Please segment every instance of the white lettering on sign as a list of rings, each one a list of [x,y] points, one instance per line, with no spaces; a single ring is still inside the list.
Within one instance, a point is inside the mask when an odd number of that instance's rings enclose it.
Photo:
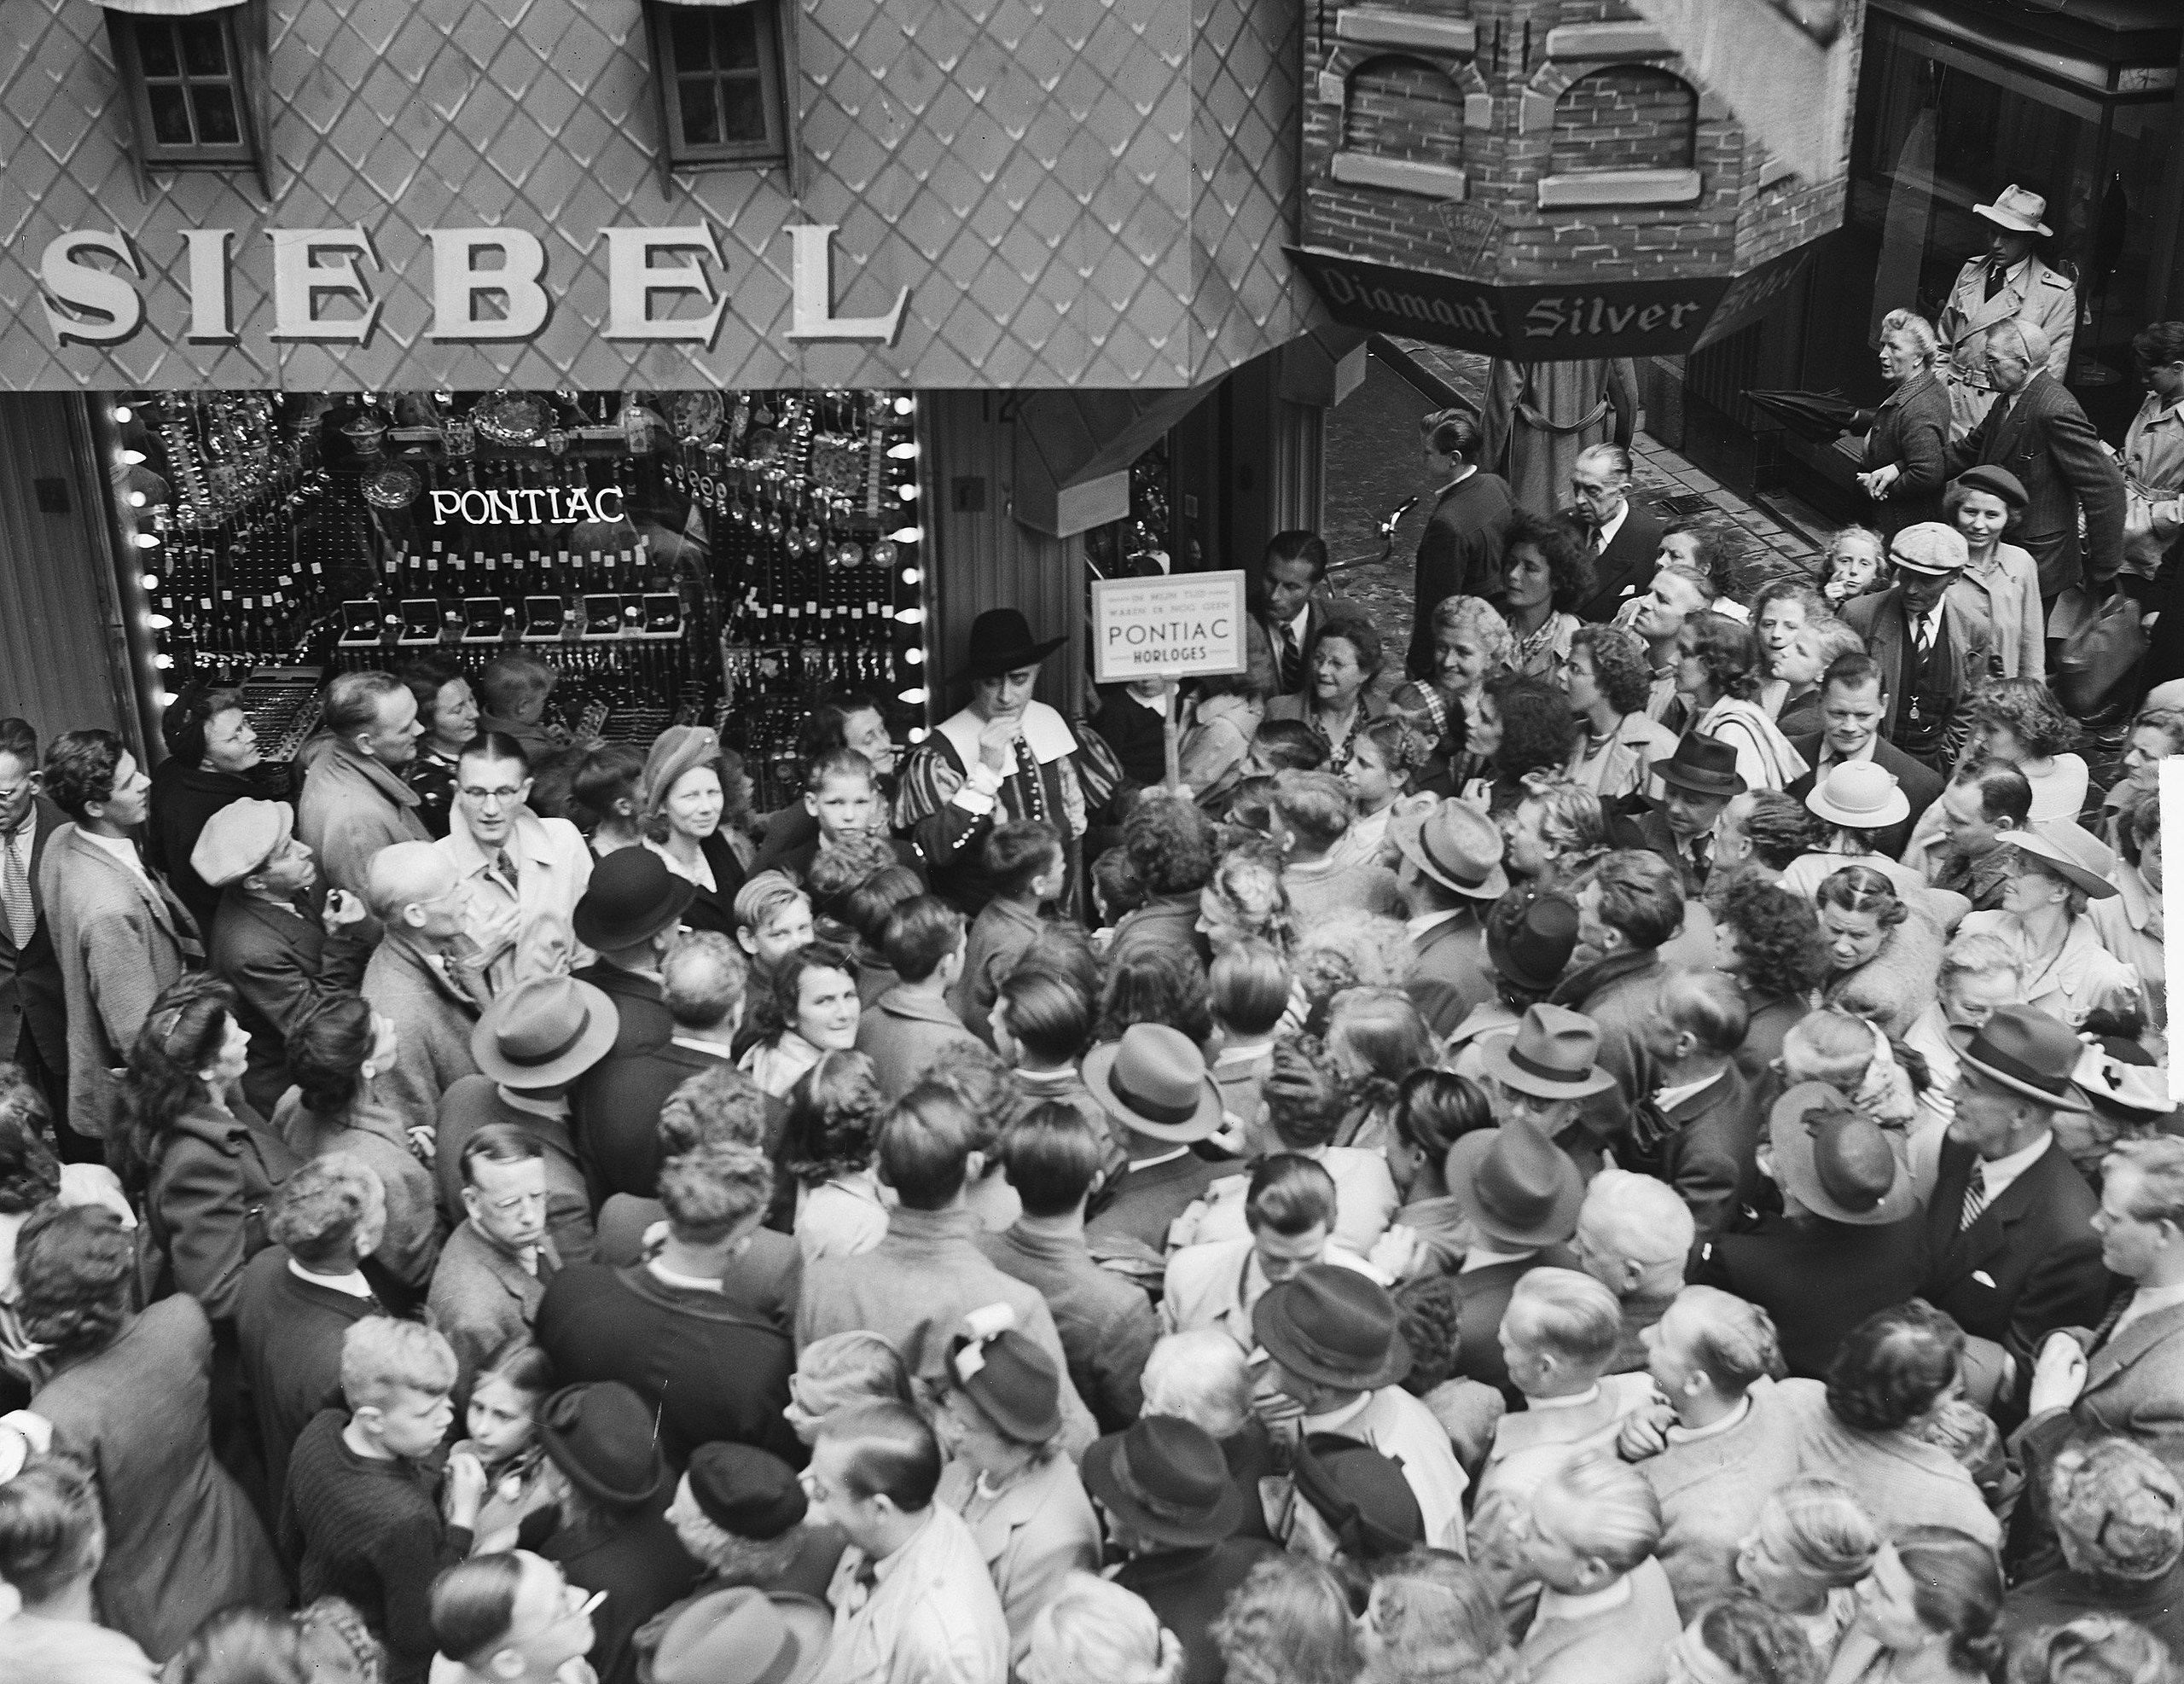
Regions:
[[[443,341],[528,340],[544,328],[551,303],[540,282],[547,264],[543,245],[536,235],[522,229],[474,228],[426,230],[434,252],[434,322],[429,336]],[[502,315],[497,318],[481,317],[477,311],[480,299],[498,296]],[[477,267],[477,255],[485,250],[500,253],[500,266],[485,270]]]
[[[702,224],[668,228],[602,228],[608,249],[608,295],[601,337],[616,340],[694,342],[712,349],[729,305],[725,264],[712,228]],[[538,235],[520,229],[478,228],[421,229],[432,253],[431,316],[423,337],[448,343],[532,340],[546,328],[556,301],[546,287],[547,251]],[[368,346],[385,307],[363,272],[383,268],[369,235],[361,227],[264,230],[272,247],[273,340]],[[42,302],[55,342],[115,346],[147,327],[143,263],[128,236],[113,230],[78,229],[49,241],[38,265]],[[833,315],[831,263],[835,225],[792,225],[792,322],[784,337],[799,342],[897,344],[910,297],[906,286],[885,315],[849,318]],[[235,343],[239,337],[230,300],[235,229],[180,228],[189,315],[185,338],[197,343]],[[654,314],[656,299],[694,296],[702,314]],[[481,300],[491,300],[497,314],[481,314]],[[490,253],[497,253],[497,266],[480,266]]]
[[[833,316],[832,238],[839,225],[790,226],[787,230],[792,237],[793,313],[787,337],[793,341],[874,343],[895,346],[910,292],[903,287],[891,311],[886,316],[855,318]]]
[[[276,340],[367,346],[382,306],[356,270],[355,259],[360,257],[376,270],[379,263],[369,237],[362,228],[267,230],[274,252],[275,324],[270,336]],[[353,316],[327,317],[318,314],[321,296],[346,298],[362,312]],[[332,255],[329,263],[316,261],[322,254]]]
[[[72,340],[88,344],[116,345],[131,338],[143,322],[144,309],[142,296],[126,276],[142,276],[142,270],[126,238],[116,231],[78,230],[60,235],[46,246],[40,263],[40,277],[46,316],[57,344],[65,346]],[[115,268],[108,269],[78,261],[78,253],[102,253],[114,261]]]
[[[717,264],[723,263],[709,225],[658,229],[609,228],[602,230],[609,247],[609,318],[601,337],[620,340],[698,341],[710,349],[727,304],[724,295],[717,300],[706,270],[695,263],[654,264],[654,253],[700,251]],[[649,312],[654,294],[693,294],[714,307],[704,316],[685,318],[653,318]]]
[[[233,229],[186,229],[192,319],[187,337],[193,343],[233,343],[238,337],[232,323],[228,271],[228,249]]]
[[[608,485],[594,491],[580,486],[572,490],[560,487],[499,490],[435,491],[431,494],[435,526],[456,520],[472,526],[499,525],[533,526],[618,521],[624,518],[624,493],[619,486]]]
[[[1095,682],[1104,683],[1154,677],[1180,678],[1241,673],[1247,670],[1244,573],[1236,571],[1094,582],[1092,607]]]

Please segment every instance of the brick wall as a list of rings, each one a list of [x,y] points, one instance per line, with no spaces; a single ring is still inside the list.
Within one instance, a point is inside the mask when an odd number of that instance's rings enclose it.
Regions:
[[[1589,73],[1571,84],[1557,101],[1549,163],[1550,172],[1649,168],[1686,169],[1692,167],[1697,122],[1697,96],[1689,84],[1667,72],[1646,66],[1622,65]]]
[[[1349,76],[1343,124],[1344,149],[1458,166],[1462,163],[1463,96],[1444,71],[1421,61],[1391,55],[1368,60]]]
[[[1438,148],[1418,127],[1439,113],[1420,97],[1429,82],[1409,68],[1396,80],[1388,50],[1340,40],[1333,9],[1304,11],[1303,237],[1307,243],[1401,266],[1437,268],[1503,284],[1637,279],[1743,270],[1839,224],[1844,186],[1783,177],[1718,98],[1710,96],[1674,54],[1645,55],[1632,62],[1548,57],[1549,32],[1561,26],[1641,21],[1628,0],[1374,0],[1380,8],[1459,17],[1473,24],[1477,44],[1472,55],[1396,54],[1402,64],[1426,58],[1469,106],[1449,105]],[[1538,183],[1544,175],[1631,168],[1697,170],[1702,184],[1695,204],[1541,210]],[[1332,181],[1332,158],[1344,145],[1461,165],[1468,180],[1463,205]],[[1554,122],[1525,131],[1524,116],[1551,100]],[[1482,246],[1480,223],[1495,218],[1493,238]]]

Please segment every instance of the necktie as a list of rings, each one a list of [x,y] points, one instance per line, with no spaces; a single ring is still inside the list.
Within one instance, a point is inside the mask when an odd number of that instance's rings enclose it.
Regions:
[[[27,869],[27,857],[32,844],[32,821],[27,817],[17,829],[0,836],[0,914],[4,915],[12,942],[19,955],[29,944],[35,931],[36,912]]]
[[[1977,1221],[1985,1207],[1988,1197],[1985,1186],[1983,1162],[1975,1161],[1972,1167],[1966,1187],[1960,1222],[1960,1233],[1967,1230]]]
[[[1281,626],[1281,647],[1280,659],[1280,677],[1281,690],[1285,694],[1302,688],[1301,653],[1292,623],[1285,623]]]
[[[1704,833],[1693,839],[1690,845],[1690,857],[1693,875],[1703,888],[1711,868],[1711,837]]]
[[[518,868],[507,850],[503,847],[497,855],[495,867],[512,891],[517,887],[519,880]]]
[[[2001,293],[2007,283],[2007,266],[2001,264],[1989,264],[1984,297],[1988,299],[1992,299]]]
[[[1922,670],[1931,655],[1932,647],[1934,614],[1931,612],[1919,618],[1916,627],[1916,645],[1919,661]]]

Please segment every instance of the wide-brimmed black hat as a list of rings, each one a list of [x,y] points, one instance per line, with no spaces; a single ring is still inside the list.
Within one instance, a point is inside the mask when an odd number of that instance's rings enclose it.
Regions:
[[[1745,792],[1747,786],[1737,769],[1737,758],[1734,747],[1713,736],[1693,731],[1682,737],[1671,758],[1654,764],[1653,770],[1665,781],[1700,795],[1730,798]]]
[[[1253,1306],[1253,1334],[1274,1361],[1292,1373],[1320,1385],[1363,1391],[1398,1384],[1412,1368],[1412,1352],[1399,1327],[1397,1309],[1386,1292],[1362,1272],[1335,1264],[1312,1264],[1268,1290]]]
[[[953,675],[953,682],[998,677],[1007,673],[1040,665],[1067,640],[1066,636],[1043,641],[1036,640],[1022,612],[1014,608],[1000,608],[980,613],[973,624],[963,663]]]
[[[665,1474],[650,1412],[634,1390],[619,1382],[598,1382],[566,1385],[548,1398],[538,1416],[538,1433],[546,1456],[578,1490],[595,1501],[619,1511],[643,1504],[655,1495]]]
[[[695,884],[669,870],[663,860],[648,847],[633,846],[617,850],[599,860],[570,920],[577,939],[595,950],[607,953],[639,946],[678,921],[695,894]]]
[[[1144,1416],[1122,1431],[1101,1438],[1086,1450],[1081,1468],[1086,1490],[1133,1531],[1156,1542],[1187,1546],[1217,1543],[1232,1534],[1244,1514],[1244,1497],[1230,1475],[1220,1443],[1202,1428],[1177,1416]]]
[[[1487,927],[1486,945],[1489,958],[1498,975],[1535,993],[1551,990],[1566,970],[1577,943],[1578,915],[1574,903],[1562,894],[1531,894],[1520,902],[1505,900],[1496,907]]]

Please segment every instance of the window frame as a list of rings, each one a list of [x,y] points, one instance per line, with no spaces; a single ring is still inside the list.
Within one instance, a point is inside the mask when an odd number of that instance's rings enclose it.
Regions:
[[[671,176],[722,170],[784,169],[790,173],[794,191],[797,154],[792,91],[796,85],[793,36],[794,15],[775,0],[751,0],[738,9],[752,15],[758,37],[758,78],[767,120],[768,137],[760,142],[733,141],[696,146],[683,140],[680,81],[683,73],[675,59],[671,36],[676,13],[703,15],[717,8],[675,4],[674,0],[643,0],[660,125],[660,165],[664,192],[671,190]]]
[[[268,170],[270,130],[266,67],[268,18],[265,0],[238,0],[236,3],[182,17],[105,9],[109,42],[124,100],[140,188],[147,191],[151,175],[179,171],[255,173],[262,194],[271,197]],[[152,117],[150,87],[139,49],[138,29],[156,25],[172,32],[178,24],[209,20],[219,29],[227,62],[226,83],[235,106],[240,137],[234,142],[195,142],[183,147],[159,142]],[[185,68],[177,84],[187,90],[191,79]]]

